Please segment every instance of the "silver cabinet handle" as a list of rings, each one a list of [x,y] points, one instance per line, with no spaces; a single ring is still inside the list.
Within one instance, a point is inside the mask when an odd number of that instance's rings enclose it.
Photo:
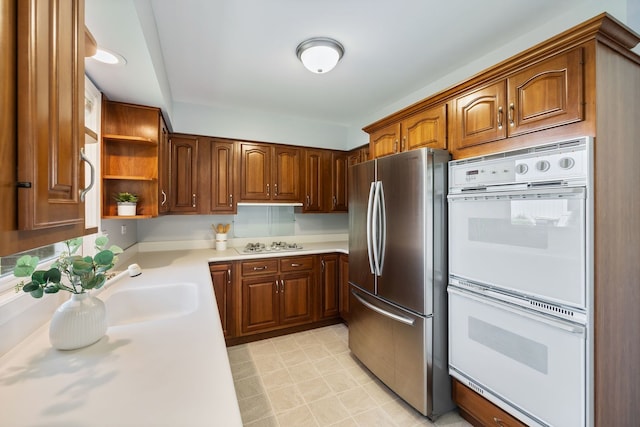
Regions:
[[[196,206],[196,194],[194,194],[196,193],[192,194],[192,207],[195,208]]]
[[[306,195],[306,206],[309,207],[310,205],[310,196],[308,195]]]
[[[303,264],[297,263],[291,263],[291,267],[299,267],[303,266]]]
[[[227,272],[227,283],[230,284],[231,284],[231,269],[228,269]]]
[[[281,293],[284,293],[285,289],[285,284],[284,280],[280,280],[281,286]]]
[[[334,208],[337,204],[337,199],[335,195],[334,195],[332,199],[333,203]]]
[[[499,105],[498,110],[497,119],[498,129],[502,129],[503,127],[503,107]]]
[[[276,182],[274,185],[274,196],[278,196],[278,185]]]
[[[233,194],[230,194],[229,197],[229,206],[232,207],[233,207]]]
[[[276,294],[279,293],[279,283],[277,279],[275,281],[275,286]]]
[[[86,155],[84,151],[84,146],[80,150],[80,158],[84,161],[89,165],[90,169],[90,173],[91,179],[89,185],[84,189],[80,191],[80,200],[84,203],[86,194],[92,189],[95,183],[95,169],[89,158]]]
[[[265,264],[265,266],[257,267],[253,267],[253,271],[259,271],[266,270],[268,268]]]
[[[325,268],[325,262],[323,258],[321,261],[322,272],[324,272]]]
[[[513,127],[515,123],[514,120],[514,110],[515,108],[513,103],[510,103],[509,108],[509,123],[510,127]]]
[[[167,200],[167,194],[163,191],[165,190],[161,190],[161,193],[163,197],[161,204],[163,207],[166,204]]]
[[[266,184],[266,192],[267,194],[265,195],[269,196],[270,194],[270,184]]]

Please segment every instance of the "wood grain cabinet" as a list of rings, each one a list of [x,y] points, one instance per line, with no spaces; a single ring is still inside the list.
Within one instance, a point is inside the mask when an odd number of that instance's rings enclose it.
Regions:
[[[320,265],[320,284],[319,288],[320,294],[319,302],[320,310],[320,318],[326,318],[337,317],[340,311],[339,300],[339,258],[338,254],[324,254],[318,256]]]
[[[340,316],[344,321],[348,323],[349,319],[349,273],[348,254],[340,254],[339,257],[339,312]]]
[[[217,214],[233,214],[237,212],[237,198],[235,192],[235,146],[232,141],[216,138],[210,138],[207,142],[207,156],[202,157],[207,160],[206,165],[201,166],[207,179],[208,187],[208,213]]]
[[[240,186],[240,201],[247,202],[264,202],[268,201],[291,202],[301,202],[301,175],[301,149],[271,144],[241,142],[239,146],[240,156],[240,174],[239,178]]]
[[[170,138],[171,190],[170,201],[170,211],[180,213],[199,213],[201,201],[199,195],[198,163],[199,151],[199,137],[190,135],[177,135],[173,134]]]
[[[452,394],[455,401],[459,407],[460,413],[464,418],[475,426],[517,427],[526,427],[526,425],[492,403],[488,401],[472,390],[456,380],[453,380]]]
[[[326,150],[316,149],[304,149],[304,191],[303,212],[307,213],[311,212],[318,213],[325,211],[326,206],[325,193],[329,193],[330,188],[326,188],[327,178],[326,168],[329,161]]]
[[[234,315],[235,311],[234,309],[233,275],[234,267],[232,262],[218,262],[216,263],[210,263],[209,265],[213,288],[217,304],[224,336],[226,338],[232,337],[235,333],[234,329],[235,321]]]
[[[348,153],[333,151],[330,157],[330,187],[331,191],[326,195],[331,197],[326,203],[328,212],[348,212]]]
[[[102,218],[117,218],[117,205],[113,198],[116,193],[123,192],[133,193],[139,196],[136,216],[128,217],[118,217],[130,219],[157,217],[168,187],[166,181],[161,182],[164,188],[159,187],[160,161],[165,162],[167,159],[161,155],[160,150],[166,150],[167,132],[161,112],[158,108],[111,101],[103,98],[102,151]],[[167,179],[165,174],[161,179]]]
[[[583,99],[583,49],[578,47],[530,66],[499,81],[470,91],[456,98],[455,106],[453,150],[454,154],[475,146],[506,138],[542,130],[583,120],[584,112]]]
[[[169,131],[161,114],[160,129],[160,135],[158,151],[158,184],[159,214],[167,214],[170,210],[170,141]]]
[[[241,261],[242,276],[241,281],[241,334],[248,334],[308,323],[313,320],[313,312],[312,308],[314,283],[314,270],[313,256],[299,256],[297,257],[260,259],[262,260]]]
[[[390,124],[378,130],[373,131],[370,135],[370,148],[374,158],[377,158],[396,153],[424,147],[437,148],[443,149],[447,148],[447,104],[443,103],[414,113],[398,122]]]

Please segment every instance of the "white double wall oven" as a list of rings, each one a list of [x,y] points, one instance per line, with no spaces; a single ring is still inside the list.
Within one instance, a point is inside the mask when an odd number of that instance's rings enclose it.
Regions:
[[[591,193],[593,141],[588,137],[483,157],[449,162],[449,364],[450,374],[529,425],[550,426],[579,426],[592,425],[591,391],[592,339],[593,262],[592,225],[593,203]]]

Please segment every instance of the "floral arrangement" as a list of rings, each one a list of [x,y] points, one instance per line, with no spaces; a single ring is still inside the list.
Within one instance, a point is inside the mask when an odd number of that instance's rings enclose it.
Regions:
[[[51,266],[49,270],[36,270],[39,260],[36,256],[25,255],[18,259],[14,271],[15,277],[30,277],[28,284],[23,281],[16,286],[16,292],[21,290],[30,294],[35,298],[40,298],[46,293],[56,293],[61,290],[76,294],[80,294],[91,289],[99,289],[105,284],[108,277],[106,272],[112,268],[117,260],[116,255],[123,252],[120,247],[113,245],[107,249],[108,239],[105,235],[96,239],[95,246],[98,251],[94,257],[87,256],[83,257],[76,254],[78,250],[82,245],[82,238],[71,239],[64,242],[67,248]],[[66,278],[66,283],[62,280]]]

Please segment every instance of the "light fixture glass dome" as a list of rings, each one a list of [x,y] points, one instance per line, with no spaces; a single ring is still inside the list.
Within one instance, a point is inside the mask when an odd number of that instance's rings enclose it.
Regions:
[[[313,38],[302,42],[298,46],[296,50],[296,54],[305,67],[312,72],[320,74],[325,73],[333,69],[344,54],[344,47],[338,42],[329,38]]]
[[[99,47],[96,52],[92,57],[94,59],[103,63],[111,65],[122,65],[126,64],[126,60],[120,55],[116,53],[103,48]]]

